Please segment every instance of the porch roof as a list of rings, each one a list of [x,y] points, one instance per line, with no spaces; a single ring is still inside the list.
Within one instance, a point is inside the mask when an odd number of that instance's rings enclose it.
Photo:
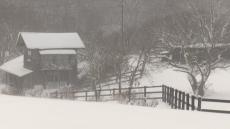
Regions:
[[[7,62],[0,66],[0,69],[8,73],[15,75],[19,77],[21,77],[33,72],[34,71],[24,68],[24,56],[20,56]]]

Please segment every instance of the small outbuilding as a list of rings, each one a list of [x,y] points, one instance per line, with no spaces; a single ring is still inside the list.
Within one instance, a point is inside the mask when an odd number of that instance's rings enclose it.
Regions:
[[[78,51],[85,48],[85,46],[78,33],[44,33],[24,32],[20,32],[18,36],[17,43],[16,45],[18,50],[22,53],[22,55],[6,62],[0,66],[0,70],[4,71],[5,76],[3,80],[5,84],[21,89],[32,88],[36,85],[41,85],[45,88],[56,88],[60,87],[64,85],[68,85],[77,86],[78,74],[77,76],[78,66],[78,60],[77,55]]]

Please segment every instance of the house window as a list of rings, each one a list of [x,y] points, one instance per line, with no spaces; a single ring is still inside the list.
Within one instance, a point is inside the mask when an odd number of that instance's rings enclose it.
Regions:
[[[31,59],[29,58],[27,58],[27,62],[31,62]]]
[[[52,56],[52,64],[56,64],[56,56]]]
[[[31,56],[32,54],[31,50],[28,50],[28,56]]]

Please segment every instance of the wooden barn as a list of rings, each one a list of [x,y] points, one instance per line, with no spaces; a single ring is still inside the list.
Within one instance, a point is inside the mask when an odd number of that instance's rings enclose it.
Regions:
[[[57,88],[66,85],[77,86],[78,61],[77,56],[78,51],[85,48],[84,44],[81,39],[77,33],[40,33],[26,32],[22,32],[18,34],[17,44],[17,48],[23,55],[20,56],[6,62],[0,67],[1,70],[4,71],[5,76],[3,80],[5,84],[15,87],[18,89],[27,89],[32,88],[36,85],[41,85],[45,88]]]

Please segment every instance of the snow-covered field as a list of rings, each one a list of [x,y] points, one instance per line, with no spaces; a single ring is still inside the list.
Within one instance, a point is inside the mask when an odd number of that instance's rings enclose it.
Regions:
[[[161,85],[163,84],[168,86],[173,87],[182,91],[184,91],[188,93],[193,94],[192,90],[188,81],[187,76],[185,73],[174,71],[174,69],[164,63],[159,63],[159,62],[153,65],[149,64],[146,67],[145,74],[142,79],[139,80],[139,86],[156,86]],[[223,99],[230,100],[230,68],[226,68],[228,69],[217,69],[211,73],[211,74],[206,84],[208,88],[204,97],[208,98],[219,99]],[[206,109],[227,110],[230,111],[230,103],[220,103],[206,102],[202,102],[202,109]],[[113,85],[104,87],[106,89],[111,88],[118,88],[118,84]],[[123,83],[122,86],[125,87],[129,87],[128,83]],[[131,62],[132,66],[135,61],[131,60]],[[133,59],[135,58],[130,58]]]
[[[192,90],[188,81],[187,76],[185,73],[178,72],[173,70],[173,68],[169,67],[164,67],[158,68],[160,67],[152,66],[148,65],[146,70],[146,74],[144,78],[140,80],[141,85],[162,85],[162,84],[173,87],[186,92],[191,93],[192,93]],[[209,98],[226,99],[230,99],[230,68],[226,68],[228,69],[217,69],[211,73],[211,74],[207,82],[208,89],[206,95],[204,96]]]
[[[61,100],[38,98],[21,97],[2,95],[0,93],[0,129],[78,129],[144,129],[207,129],[230,129],[230,115],[226,114],[211,113],[207,113],[195,111],[187,111],[171,109],[167,104],[160,102],[157,107],[145,107],[129,105],[123,105],[116,102],[91,102],[75,101]],[[160,65],[161,67],[152,66],[148,65],[144,77],[139,81],[141,86],[148,86],[165,84],[189,93],[192,93],[186,74],[174,71],[173,69],[167,66]],[[205,97],[209,98],[224,99],[230,99],[230,69],[219,69],[215,70],[210,77],[207,83],[209,88]],[[202,108],[215,109],[230,110],[230,104],[202,103]]]
[[[173,68],[168,66],[169,67],[163,66],[165,67],[159,67],[148,65],[146,71],[145,77],[140,80],[140,84],[143,85],[162,85],[162,84],[173,87],[191,94],[193,93],[187,78],[187,74],[179,72],[173,70]],[[217,69],[211,73],[211,74],[207,82],[207,84],[208,88],[204,97],[208,98],[219,99],[223,99],[230,100],[230,68],[226,68],[228,69]],[[206,102],[202,102],[202,108],[204,109],[208,109],[225,110],[230,111],[230,103],[226,103]]]
[[[70,101],[64,100],[44,99],[30,98],[0,95],[0,128],[3,129],[229,129],[230,127],[229,120],[230,122],[230,115],[223,114],[219,114],[196,112],[190,112],[186,111],[157,108],[152,108],[136,106],[123,105],[115,103],[104,103],[88,102]]]

